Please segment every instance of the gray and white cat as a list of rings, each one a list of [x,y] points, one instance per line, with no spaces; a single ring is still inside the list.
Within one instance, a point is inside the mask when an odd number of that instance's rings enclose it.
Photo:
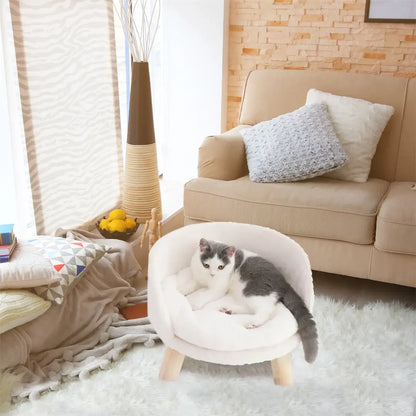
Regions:
[[[198,247],[191,261],[191,269],[194,280],[186,291],[196,290],[186,296],[193,310],[200,309],[210,302],[220,299],[227,294],[231,295],[239,306],[233,305],[232,310],[225,305],[218,309],[223,313],[252,313],[252,318],[245,326],[249,328],[255,328],[264,324],[272,315],[275,310],[277,303],[281,301],[290,311],[297,321],[306,361],[313,362],[317,356],[318,348],[318,338],[316,325],[312,315],[301,298],[287,281],[279,270],[270,262],[254,253],[221,243],[202,238]]]

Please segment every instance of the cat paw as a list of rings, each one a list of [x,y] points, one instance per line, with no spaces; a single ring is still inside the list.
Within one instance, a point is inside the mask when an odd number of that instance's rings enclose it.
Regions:
[[[246,329],[254,329],[259,327],[260,325],[257,324],[253,322],[249,322],[244,325]]]
[[[223,307],[219,309],[219,312],[231,315],[232,314],[232,310],[229,309],[225,307]]]

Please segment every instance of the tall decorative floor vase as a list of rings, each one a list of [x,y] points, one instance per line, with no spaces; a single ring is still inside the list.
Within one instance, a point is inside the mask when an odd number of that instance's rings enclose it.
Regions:
[[[148,62],[133,62],[129,110],[129,117],[127,141],[122,207],[128,215],[135,217],[140,223],[144,223],[151,218],[151,208],[157,208],[160,221],[162,214],[161,200],[154,129],[150,80]]]

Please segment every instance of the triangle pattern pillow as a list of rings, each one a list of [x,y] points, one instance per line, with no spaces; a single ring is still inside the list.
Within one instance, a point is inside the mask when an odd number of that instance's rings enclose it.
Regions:
[[[48,259],[55,273],[59,275],[59,280],[46,286],[38,286],[33,289],[36,294],[47,300],[60,304],[62,303],[66,294],[76,283],[82,275],[93,262],[96,261],[104,255],[106,250],[104,246],[84,241],[72,240],[59,237],[39,236],[28,241],[39,249],[43,257]]]
[[[339,142],[328,113],[326,104],[318,104],[306,105],[290,113],[281,115],[271,120],[261,122],[252,127],[243,130],[242,134],[245,145],[250,179],[256,182],[286,182],[297,181],[321,175],[326,172],[336,169],[346,162],[347,156]]]
[[[337,135],[344,149],[348,156],[348,160],[343,167],[333,172],[328,173],[324,176],[336,179],[357,182],[366,182],[370,172],[372,159],[376,151],[377,145],[384,129],[394,112],[394,107],[387,105],[374,103],[361,99],[336,95],[314,89],[310,89],[307,94],[306,104],[313,104],[322,103],[326,104]]]

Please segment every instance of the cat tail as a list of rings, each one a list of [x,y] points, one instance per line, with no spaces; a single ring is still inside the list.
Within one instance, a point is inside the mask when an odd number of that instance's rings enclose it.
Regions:
[[[303,300],[294,290],[289,284],[287,290],[281,301],[291,312],[295,318],[298,324],[298,330],[303,346],[305,359],[308,363],[312,363],[316,359],[318,351],[318,336],[316,324],[311,313],[306,306]]]

